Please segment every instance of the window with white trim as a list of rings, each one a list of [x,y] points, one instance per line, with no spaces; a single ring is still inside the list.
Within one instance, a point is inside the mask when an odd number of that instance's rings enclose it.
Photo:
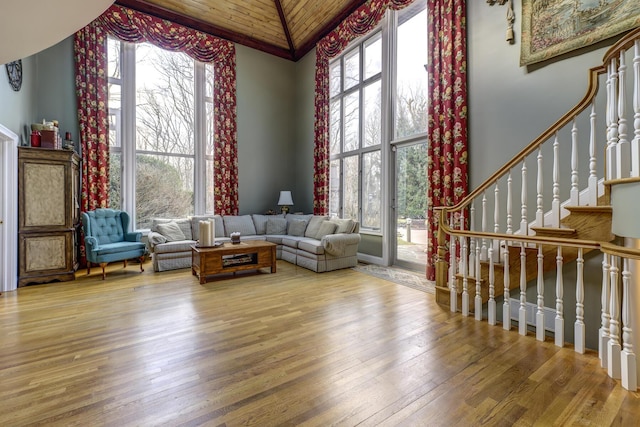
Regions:
[[[131,212],[134,228],[148,228],[153,217],[177,218],[195,214],[213,213],[213,65],[199,62],[182,53],[167,51],[148,43],[126,43],[110,37],[108,41],[108,85],[110,180],[110,207]]]
[[[426,8],[422,2],[415,2],[410,6],[399,11],[389,10],[377,29],[358,39],[347,48],[344,53],[332,60],[329,65],[330,81],[330,178],[329,215],[359,220],[362,231],[378,231],[382,229],[382,205],[385,192],[392,185],[384,185],[383,171],[391,169],[383,165],[390,160],[382,153],[396,143],[409,139],[418,139],[426,141],[427,107],[427,75],[425,71],[427,52],[426,44],[427,24]],[[414,43],[417,33],[420,41]]]

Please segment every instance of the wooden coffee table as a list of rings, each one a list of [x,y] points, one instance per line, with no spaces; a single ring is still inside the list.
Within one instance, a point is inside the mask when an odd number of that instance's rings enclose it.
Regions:
[[[212,247],[200,247],[196,245],[191,245],[192,253],[192,274],[198,276],[201,284],[206,283],[206,277],[210,275],[248,270],[254,270],[262,268],[270,267],[272,273],[276,273],[276,244],[270,242],[254,240],[250,240],[234,244],[226,241],[223,245]]]

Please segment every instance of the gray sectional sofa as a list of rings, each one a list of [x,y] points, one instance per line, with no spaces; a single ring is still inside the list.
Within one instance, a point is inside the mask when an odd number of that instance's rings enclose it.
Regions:
[[[231,232],[239,232],[242,240],[265,240],[277,244],[276,257],[316,272],[323,272],[357,266],[357,252],[360,239],[358,222],[348,219],[331,219],[325,216],[288,214],[289,215],[261,215],[255,214],[232,216],[198,216],[176,219],[154,219],[148,237],[148,244],[152,259],[153,268],[155,272],[191,267],[191,246],[195,244],[200,232],[199,227],[201,221],[214,219],[215,223],[215,241],[230,241]]]

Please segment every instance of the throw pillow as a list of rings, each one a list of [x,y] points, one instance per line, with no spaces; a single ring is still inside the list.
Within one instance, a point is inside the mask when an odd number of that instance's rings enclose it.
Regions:
[[[354,221],[350,219],[339,219],[335,218],[330,220],[337,225],[337,227],[335,233],[335,234],[342,233],[352,233],[355,225]]]
[[[148,238],[150,243],[154,245],[162,244],[166,242],[166,237],[165,237],[161,234],[157,232],[150,232]]]
[[[191,228],[191,221],[188,219],[179,219],[175,220],[175,222],[178,226],[184,235],[186,240],[193,240]]]
[[[337,228],[337,224],[334,223],[329,221],[323,221],[323,222],[320,226],[318,231],[315,237],[316,239],[321,240],[324,236],[332,234],[334,234]]]
[[[275,218],[268,218],[266,226],[266,234],[273,235],[285,235],[287,231],[287,222],[285,218],[273,217]]]
[[[170,222],[157,225],[158,232],[166,238],[167,242],[186,240],[184,234],[178,225],[174,220]]]
[[[314,215],[309,221],[305,233],[305,237],[315,238],[323,222],[329,218],[325,216]]]
[[[287,232],[288,235],[301,237],[304,236],[306,228],[307,228],[307,222],[303,220],[294,219],[294,220],[289,221]]]

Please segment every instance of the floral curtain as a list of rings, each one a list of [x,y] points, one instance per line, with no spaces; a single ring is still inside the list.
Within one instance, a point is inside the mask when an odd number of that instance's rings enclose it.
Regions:
[[[400,10],[410,4],[415,0],[368,0],[319,42],[316,47],[315,95],[314,158],[314,213],[318,215],[327,215],[329,205],[329,93],[329,60],[339,55],[350,42],[372,30],[380,21],[388,9]]]
[[[467,156],[467,96],[466,7],[465,0],[428,0],[429,32],[429,82],[428,145],[428,208],[427,217],[429,230],[427,279],[435,280],[435,263],[437,256],[437,241],[438,219],[434,209],[441,206],[452,206],[459,202],[466,196],[468,189]]]
[[[236,81],[235,46],[231,42],[117,5],[113,5],[86,28],[77,32],[75,47],[77,65],[93,60],[97,65],[89,72],[94,72],[101,83],[91,86],[91,90],[84,89],[86,69],[76,68],[79,121],[90,123],[88,132],[81,131],[81,144],[83,151],[83,158],[96,159],[97,166],[85,165],[87,175],[99,174],[105,185],[95,190],[97,200],[105,206],[108,195],[108,156],[107,127],[106,44],[107,34],[128,42],[148,42],[168,50],[184,52],[196,60],[214,64],[215,91],[214,96],[214,145],[214,201],[217,214],[238,214],[237,134],[236,123]],[[91,28],[100,36],[100,43],[89,44],[88,36],[81,36]],[[88,190],[83,179],[83,192],[92,190],[91,183],[95,178],[90,176],[86,178]],[[93,104],[99,112],[85,108],[87,104]],[[92,137],[104,144],[92,143]],[[104,116],[104,120],[95,118]],[[85,210],[92,208],[88,205]]]
[[[106,34],[99,25],[92,23],[76,33],[74,38],[76,91],[78,111],[79,129],[79,138],[82,155],[82,163],[81,204],[80,208],[82,212],[107,207],[109,202],[109,147],[107,135],[108,129],[106,68],[107,64]],[[80,260],[82,265],[86,265],[84,238],[80,238]]]
[[[109,200],[109,160],[107,98],[107,86],[106,69],[107,65],[106,34],[101,27],[94,22],[77,32],[74,39],[75,60],[76,88],[82,157],[82,180],[81,211],[87,211],[107,207]]]

